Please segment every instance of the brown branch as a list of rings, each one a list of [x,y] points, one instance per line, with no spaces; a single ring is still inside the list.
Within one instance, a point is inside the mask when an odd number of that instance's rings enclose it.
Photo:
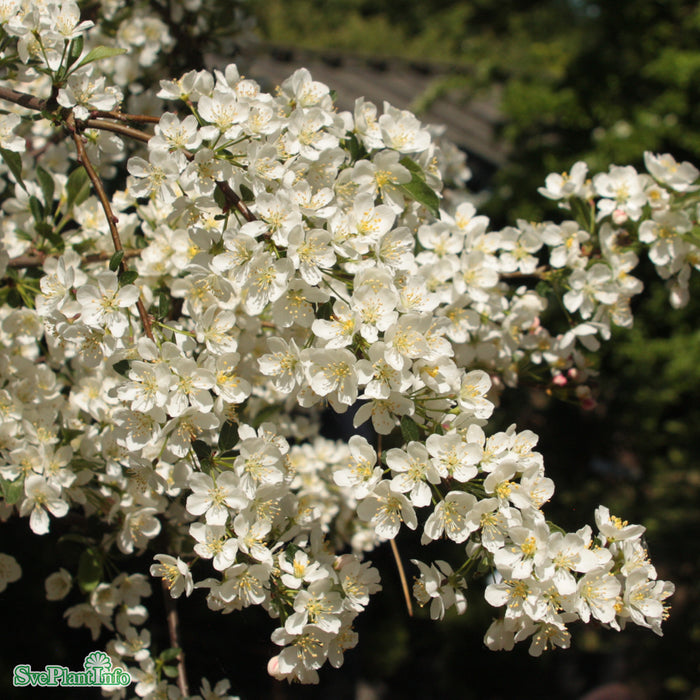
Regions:
[[[122,124],[114,124],[99,118],[91,118],[77,123],[71,110],[66,119],[66,124],[72,132],[78,123],[81,127],[85,125],[89,128],[111,131],[136,140],[146,142],[150,141],[151,136],[138,130]],[[5,100],[36,111],[43,111],[47,109],[48,101],[8,88],[0,86],[0,98]],[[159,118],[146,115],[123,115],[117,112],[94,111],[90,113],[96,117],[103,117],[123,121],[150,123],[159,123]]]
[[[120,124],[116,124],[99,119],[89,119],[81,123],[90,128],[110,131],[146,143],[150,141],[151,136],[136,129]],[[223,194],[229,208],[238,210],[249,223],[258,219],[250,210],[247,206],[233,190],[227,182],[217,181],[217,187]],[[158,118],[141,115],[123,115],[130,118],[123,121],[140,121],[152,123],[160,122]],[[185,151],[185,155],[189,161],[194,160],[194,154]],[[110,113],[98,113],[115,119],[120,118]]]
[[[226,182],[217,181],[217,186],[224,196],[229,207],[229,208],[234,207],[242,214],[246,221],[251,222],[257,220],[257,218],[248,208],[245,204]]]
[[[0,98],[5,100],[36,111],[44,111],[47,107],[47,101],[28,94],[16,91],[12,89],[0,86]]]
[[[163,597],[166,611],[169,636],[171,648],[176,648],[180,649],[176,657],[177,663],[178,678],[177,679],[178,687],[184,699],[189,697],[189,689],[184,660],[184,653],[179,641],[179,620],[176,603],[170,594],[169,588],[165,578],[161,579]]]
[[[391,539],[390,542],[391,547],[398,571],[408,614],[411,618],[413,615],[413,609],[405,573],[398,549],[395,539]]]
[[[508,273],[500,273],[501,279],[526,279],[528,278],[545,279],[545,275],[548,269],[544,266],[538,266],[533,272],[527,273],[519,271]]]
[[[49,255],[42,251],[33,251],[33,252],[10,259],[8,263],[8,268],[17,269],[21,269],[41,267]],[[110,260],[113,254],[104,252],[88,254],[80,259],[83,264],[88,264]],[[124,252],[124,259],[128,259],[137,257],[141,255],[143,249],[126,249]]]
[[[151,136],[136,129],[120,124],[116,124],[99,119],[89,119],[80,123],[90,128],[110,131],[146,143],[150,141]],[[249,210],[247,206],[226,182],[217,181],[217,186],[224,196],[229,208],[236,208],[248,222],[257,220],[256,216]],[[160,122],[159,118],[151,117],[144,115],[123,115],[123,121],[140,121],[152,123]],[[119,119],[119,113],[112,113],[96,112],[95,114],[104,115],[114,119]],[[185,150],[185,155],[189,161],[194,160],[194,154]]]
[[[82,136],[78,132],[72,112],[66,120],[66,126],[71,131],[78,155],[78,161],[85,169],[101,204],[107,220],[115,251],[120,252],[123,248],[116,224],[118,220],[113,213],[109,199],[104,189],[101,179],[94,169],[86,151]],[[137,309],[146,335],[149,339],[154,340],[151,321],[140,294],[137,303]],[[126,271],[128,267],[123,257],[120,263],[120,271]]]
[[[106,111],[94,110],[91,114],[94,118],[83,120],[76,120],[71,109],[65,119],[65,125],[71,133],[78,152],[78,161],[86,170],[105,212],[116,251],[123,250],[116,225],[116,218],[112,212],[110,204],[101,181],[89,160],[79,131],[85,128],[89,128],[108,131],[145,143],[150,141],[151,135],[121,123],[113,123],[104,119],[113,119],[121,122],[156,123],[161,119],[147,115],[122,114],[118,111]],[[37,111],[44,111],[47,106],[47,101],[8,88],[0,87],[0,98]],[[258,219],[241,199],[226,182],[218,181],[216,185],[224,196],[229,209],[236,209],[249,223]],[[151,325],[141,299],[139,299],[138,306],[140,315],[146,334],[152,338]],[[33,266],[27,259],[16,265],[18,267]],[[186,152],[186,156],[190,161],[194,160],[194,154]]]
[[[409,591],[405,572],[395,539],[391,539],[390,544],[397,568],[403,592],[407,610],[409,617],[413,617],[413,612],[412,603]],[[382,436],[380,433],[377,437],[377,460],[381,465],[382,449]]]
[[[118,219],[113,213],[109,199],[104,189],[101,179],[94,169],[87,153],[82,137],[78,132],[75,122],[70,114],[67,125],[71,132],[77,151],[77,162],[84,167],[86,171],[105,213],[114,247],[117,252],[123,249],[116,223]]]
[[[147,144],[152,136],[139,130],[120,123],[113,123],[104,119],[112,119],[125,122],[144,123],[159,123],[159,118],[146,115],[123,114],[117,111],[107,111],[93,110],[90,115],[98,118],[92,118],[82,121],[75,120],[71,110],[66,119],[66,125],[73,134],[75,140],[77,129],[88,128],[109,131]],[[4,87],[0,87],[0,98],[40,112],[47,108],[47,101]],[[224,196],[229,207],[237,209],[248,222],[254,221],[258,218],[252,213],[241,199],[226,182],[218,181],[217,186]],[[194,154],[186,153],[186,157],[190,160],[194,160]]]
[[[156,124],[160,122],[160,117],[148,115],[144,115],[126,114],[119,111],[112,111],[92,110],[89,117],[93,119],[100,118],[112,119],[125,122],[140,123],[151,123]]]
[[[146,143],[151,139],[150,135],[136,129],[121,124],[113,123],[99,119],[88,119],[79,123],[85,127],[109,131]]]

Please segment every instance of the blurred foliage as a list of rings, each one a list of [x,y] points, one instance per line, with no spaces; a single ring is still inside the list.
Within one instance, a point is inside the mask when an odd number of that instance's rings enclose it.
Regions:
[[[506,210],[524,218],[541,217],[548,203],[534,201],[532,194],[549,172],[568,170],[575,160],[585,159],[595,171],[615,162],[640,165],[643,150],[672,152],[679,159],[700,160],[700,82],[700,5],[689,0],[622,0],[596,3],[591,0],[491,0],[414,2],[410,0],[261,0],[254,7],[261,37],[276,43],[443,62],[453,73],[437,81],[419,107],[446,92],[465,100],[500,84],[503,121],[500,137],[511,150],[509,162],[495,177],[492,197],[486,211],[498,222]]]

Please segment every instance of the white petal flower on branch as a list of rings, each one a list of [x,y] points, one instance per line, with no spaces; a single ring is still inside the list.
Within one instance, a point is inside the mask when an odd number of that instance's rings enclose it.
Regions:
[[[415,529],[417,525],[417,520],[415,512],[409,500],[401,494],[391,490],[389,481],[381,481],[367,497],[360,502],[357,508],[357,513],[359,517],[372,525],[379,536],[386,539],[393,539],[398,533],[402,522],[411,529]]]
[[[35,534],[43,535],[49,532],[49,512],[56,517],[61,518],[68,513],[69,505],[62,497],[61,489],[55,486],[50,485],[42,475],[33,474],[26,477],[24,484],[26,498],[22,501],[19,514],[23,516],[30,515],[30,527]]]

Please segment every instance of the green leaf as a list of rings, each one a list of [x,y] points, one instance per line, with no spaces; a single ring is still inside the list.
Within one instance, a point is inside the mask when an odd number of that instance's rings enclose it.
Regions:
[[[299,546],[291,542],[285,549],[284,554],[286,560],[290,563],[294,563],[295,556],[297,551],[303,551]]]
[[[67,444],[77,437],[83,434],[83,431],[79,429],[73,429],[62,427],[61,430],[61,439],[63,444]]]
[[[330,301],[319,304],[316,311],[316,319],[326,320],[330,319],[333,313],[333,302]]]
[[[42,168],[39,165],[36,170],[37,179],[38,179],[44,199],[45,206],[47,211],[51,211],[52,207],[55,185],[54,181],[50,174]]]
[[[226,421],[221,429],[218,440],[218,446],[220,450],[224,451],[232,449],[238,440],[238,432],[237,425],[230,421]]]
[[[83,167],[78,167],[69,175],[66,187],[67,196],[66,205],[66,211],[70,212],[73,206],[78,206],[86,200],[90,193],[90,183],[87,173]]]
[[[11,308],[21,308],[24,306],[22,298],[16,287],[12,287],[8,292],[6,302]]]
[[[50,242],[53,247],[61,253],[65,250],[65,242],[61,235],[55,231],[53,225],[47,221],[38,221],[35,225],[35,230],[37,234],[47,241]]]
[[[205,442],[201,440],[194,440],[192,443],[192,447],[196,455],[200,462],[209,461],[212,451],[212,447]]]
[[[14,55],[4,57],[0,59],[0,68],[18,61],[19,57],[17,54],[12,54]]]
[[[595,208],[592,208],[588,202],[584,201],[577,197],[571,197],[568,201],[575,219],[581,226],[586,231],[593,234],[595,225]]]
[[[544,280],[539,280],[535,286],[535,291],[540,297],[547,298],[552,290],[552,286]]]
[[[21,497],[24,491],[24,478],[22,477],[11,482],[1,478],[3,495],[6,503],[9,505],[13,505],[17,503]]]
[[[98,46],[89,52],[80,62],[76,67],[76,70],[92,62],[120,55],[126,54],[128,50],[114,47]]]
[[[84,38],[82,34],[75,39],[71,42],[69,49],[68,54],[67,66],[69,67],[75,63],[80,57],[82,53],[84,45]]]
[[[418,425],[408,416],[405,415],[401,417],[400,426],[404,442],[419,441],[420,439],[420,430]]]
[[[405,156],[399,160],[400,164],[409,170],[413,174],[424,180],[423,171],[420,165],[408,156]]]
[[[165,650],[160,654],[158,658],[164,662],[166,662],[174,659],[181,653],[182,649],[178,647],[179,648],[173,647],[175,648],[170,648]]]
[[[17,181],[26,192],[27,190],[22,178],[22,163],[21,154],[1,148],[0,149],[0,155],[5,162]]]
[[[401,165],[407,168],[411,174],[412,180],[408,183],[399,185],[398,188],[406,196],[427,208],[430,213],[437,218],[439,218],[439,198],[436,192],[426,184],[421,167],[409,157],[404,157],[399,161]]]
[[[89,548],[82,552],[79,562],[77,577],[80,588],[85,594],[95,589],[102,579],[103,567],[101,558],[96,550]]]
[[[257,429],[260,425],[269,419],[281,410],[281,405],[272,404],[266,406],[258,412],[258,413],[252,421],[253,427]]]
[[[162,287],[156,290],[156,297],[153,312],[158,319],[166,319],[170,313],[171,307],[171,300],[169,291]]]
[[[411,182],[399,185],[398,188],[405,195],[423,205],[434,217],[439,218],[439,198],[435,192],[422,180],[414,176]]]
[[[169,666],[164,666],[162,670],[165,675],[171,678],[173,678],[177,677],[178,673],[177,667]]]
[[[75,243],[71,246],[76,252],[82,255],[87,254],[95,250],[97,240],[91,237],[83,240],[79,242]]]
[[[229,208],[226,198],[222,190],[217,186],[214,191],[214,199],[218,207],[224,211],[227,211]]]
[[[57,244],[61,239],[61,237],[55,234],[52,226],[48,222],[44,221],[40,221],[36,223],[35,228],[36,232],[43,238],[48,240],[55,244]]]
[[[126,377],[130,367],[129,361],[125,359],[126,360],[121,360],[113,364],[112,367],[114,371],[123,376]]]
[[[29,207],[33,217],[36,222],[41,222],[44,218],[44,209],[42,204],[38,198],[32,195],[29,199]]]
[[[344,145],[350,154],[352,161],[355,162],[362,159],[368,154],[356,136],[354,134],[344,141]]]
[[[240,186],[241,197],[242,201],[246,202],[250,202],[254,201],[254,195],[253,191],[246,186],[242,184]]]
[[[109,266],[110,271],[117,271],[121,263],[124,256],[124,250],[120,250],[115,252],[110,259]]]
[[[125,286],[134,283],[138,278],[138,272],[134,270],[127,270],[119,273],[119,281],[121,286]]]

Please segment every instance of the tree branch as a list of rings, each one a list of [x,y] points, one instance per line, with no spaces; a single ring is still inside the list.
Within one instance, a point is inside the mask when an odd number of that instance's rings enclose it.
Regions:
[[[248,208],[245,204],[226,182],[217,181],[217,186],[224,196],[229,207],[230,208],[236,208],[248,222],[257,220],[257,218]]]
[[[104,118],[117,120],[121,122],[154,123],[160,122],[159,118],[146,115],[123,114],[118,111],[106,111],[94,110],[91,114],[94,118],[83,120],[76,120],[72,110],[68,110],[64,124],[71,134],[77,149],[78,161],[85,169],[106,215],[115,251],[123,250],[116,224],[117,220],[112,211],[110,203],[101,180],[89,160],[80,131],[85,128],[110,131],[144,143],[150,142],[151,135],[121,123],[107,122]],[[47,101],[4,87],[0,87],[0,98],[37,111],[46,110]],[[234,208],[249,222],[254,221],[258,218],[249,210],[247,206],[226,182],[218,181],[217,186],[224,196],[230,210]],[[137,305],[144,331],[149,338],[153,339],[151,322],[140,296]],[[11,266],[17,268],[34,266],[35,258],[20,256],[13,260]],[[121,270],[127,270],[124,257],[120,264]],[[190,161],[194,159],[194,154],[187,152],[186,156]]]
[[[179,617],[175,600],[171,597],[169,588],[165,578],[161,579],[163,597],[166,611],[167,621],[170,643],[170,647],[181,649],[176,657],[177,663],[178,678],[177,679],[178,687],[184,699],[189,697],[189,689],[184,660],[184,653],[179,641]]]
[[[8,268],[17,269],[23,269],[41,267],[49,255],[42,251],[32,251],[31,253],[15,257],[9,260],[8,264]],[[111,260],[112,254],[103,252],[86,255],[82,257],[81,262],[86,264]],[[124,259],[128,259],[137,257],[141,255],[142,249],[126,249],[124,252]]]
[[[124,251],[116,224],[118,220],[113,213],[109,199],[106,193],[101,179],[94,169],[86,151],[82,136],[78,132],[72,112],[66,120],[66,126],[71,131],[78,155],[78,161],[85,169],[101,204],[107,220],[114,246],[115,252]],[[154,341],[151,321],[140,294],[137,303],[137,308],[146,336]],[[120,263],[120,268],[123,272],[129,269],[123,257]]]
[[[500,279],[526,279],[528,278],[545,279],[545,273],[547,272],[547,268],[544,266],[538,266],[534,271],[529,273],[518,271],[513,272],[509,273],[500,273]]]
[[[66,119],[66,125],[73,135],[75,141],[77,129],[88,128],[109,131],[147,144],[152,135],[120,123],[112,123],[104,119],[113,119],[123,122],[146,123],[157,123],[161,120],[156,117],[145,115],[122,114],[118,111],[105,111],[95,110],[91,112],[92,118],[82,121],[76,120],[71,110]],[[4,87],[0,87],[0,98],[37,111],[44,111],[47,106],[47,101]],[[258,219],[226,182],[218,181],[217,186],[224,196],[229,207],[237,209],[248,222]],[[189,160],[194,160],[194,155],[189,153],[185,153]],[[91,177],[94,185],[95,180]],[[100,187],[104,193],[104,188]]]
[[[404,569],[398,548],[394,539],[390,539],[390,544],[397,568],[404,596],[406,606],[409,617],[413,617],[413,612],[412,603],[406,577]],[[380,434],[376,437],[378,438],[377,451],[377,460],[381,465],[382,451],[382,435]]]
[[[406,576],[395,539],[391,539],[390,544],[397,568],[403,592],[407,610],[409,617],[413,617],[413,612],[412,603],[407,582]]]
[[[152,136],[136,129],[117,123],[113,123],[99,119],[88,119],[79,123],[87,128],[110,131],[142,142],[147,143]]]
[[[0,86],[0,98],[5,100],[36,111],[42,111],[46,109],[47,105],[47,101],[35,97],[31,95]]]
[[[159,117],[148,115],[144,115],[126,114],[119,111],[109,111],[93,110],[90,114],[91,119],[102,118],[112,119],[125,122],[140,123],[149,123],[158,124],[161,118]]]

